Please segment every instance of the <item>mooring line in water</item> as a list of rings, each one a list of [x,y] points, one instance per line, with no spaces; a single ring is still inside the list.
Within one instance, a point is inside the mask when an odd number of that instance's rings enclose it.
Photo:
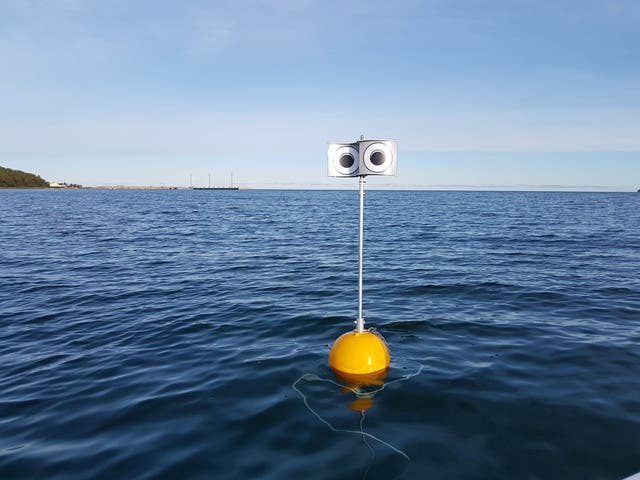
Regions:
[[[370,451],[371,455],[370,461],[364,474],[362,478],[366,480],[366,479],[375,459],[375,453],[372,447],[368,442],[365,437],[363,427],[365,416],[365,411],[363,410],[359,413],[361,413],[360,426],[360,430],[362,433],[362,439],[363,441]]]
[[[386,446],[402,456],[410,462],[410,458],[402,451],[392,445],[373,435],[363,431],[343,429],[339,429],[334,427],[317,413],[309,404],[306,397],[297,387],[297,383],[303,379],[301,376],[292,386],[293,389],[300,394],[307,409],[317,418],[334,432],[339,433],[347,433],[370,438]]]
[[[392,384],[410,379],[420,374],[425,367],[421,364],[419,368],[415,373],[405,375],[392,381],[386,382],[379,388],[372,390],[364,390],[358,387],[354,387],[338,383],[331,379],[326,378],[322,378],[314,374],[308,373],[302,375],[294,384],[294,385],[303,380],[311,382],[312,381],[319,381],[333,384],[338,387],[347,389],[353,392],[359,398],[370,398],[387,387]]]
[[[370,398],[390,384],[402,381],[407,380],[421,373],[423,369],[422,364],[417,371],[386,383],[380,387],[372,391],[364,391],[359,388],[341,384],[330,379],[324,379],[314,374],[308,373],[304,374],[300,377],[292,384],[292,388],[301,396],[304,403],[308,410],[319,420],[334,432],[354,434],[362,437],[374,456],[373,448],[366,442],[366,438],[371,439],[383,445],[402,456],[410,463],[411,459],[406,453],[381,439],[363,430],[364,412],[362,415],[360,423],[360,430],[337,429],[320,415],[310,406],[306,396],[297,386],[300,381],[319,381],[332,384],[336,386],[350,390],[359,398]]]

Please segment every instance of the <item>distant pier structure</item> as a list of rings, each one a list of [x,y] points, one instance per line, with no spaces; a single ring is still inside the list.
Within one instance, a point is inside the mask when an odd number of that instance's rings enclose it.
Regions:
[[[192,179],[190,188],[193,190],[239,190],[239,186],[234,186],[233,173],[232,171],[231,174],[231,178],[230,185],[228,186],[212,186],[211,183],[211,174],[209,174],[209,182],[207,187],[193,187],[192,183]]]

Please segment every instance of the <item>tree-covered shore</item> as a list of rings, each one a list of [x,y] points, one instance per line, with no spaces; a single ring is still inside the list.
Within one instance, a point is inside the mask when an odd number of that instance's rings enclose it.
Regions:
[[[49,188],[49,183],[37,175],[0,166],[0,188]]]

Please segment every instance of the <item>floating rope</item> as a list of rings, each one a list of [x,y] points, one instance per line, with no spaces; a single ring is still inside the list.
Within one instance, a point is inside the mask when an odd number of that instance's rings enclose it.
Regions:
[[[374,395],[393,383],[407,380],[421,373],[423,369],[422,364],[417,371],[386,383],[378,388],[371,390],[351,386],[338,383],[331,379],[323,378],[311,373],[305,373],[292,384],[292,388],[300,395],[306,407],[318,420],[324,424],[331,430],[336,433],[346,433],[361,436],[365,444],[369,449],[371,453],[371,460],[363,478],[366,478],[372,466],[375,455],[372,447],[366,439],[370,439],[379,443],[385,446],[403,457],[407,462],[411,461],[410,457],[404,452],[398,448],[379,438],[369,433],[364,431],[363,427],[365,415],[361,410],[360,430],[341,429],[335,427],[312,408],[303,392],[298,388],[298,384],[302,381],[313,382],[324,382],[349,390],[355,394],[357,398],[373,398]]]

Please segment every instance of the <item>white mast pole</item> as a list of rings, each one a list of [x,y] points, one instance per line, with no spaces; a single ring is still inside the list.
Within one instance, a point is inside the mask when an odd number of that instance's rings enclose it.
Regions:
[[[359,178],[359,197],[360,201],[359,222],[359,279],[358,284],[359,288],[358,297],[358,317],[356,321],[356,329],[358,333],[362,333],[364,330],[363,305],[363,257],[364,235],[364,192],[365,176],[361,175]]]

